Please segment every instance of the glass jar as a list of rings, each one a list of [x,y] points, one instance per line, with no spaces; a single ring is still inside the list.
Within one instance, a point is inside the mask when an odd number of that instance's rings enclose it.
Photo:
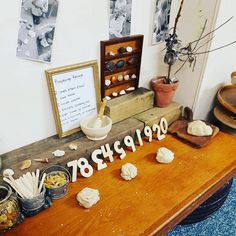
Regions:
[[[11,228],[17,224],[22,222],[23,221],[23,217],[20,211],[20,209],[16,196],[12,191],[10,186],[6,184],[0,184],[0,233],[4,232]]]

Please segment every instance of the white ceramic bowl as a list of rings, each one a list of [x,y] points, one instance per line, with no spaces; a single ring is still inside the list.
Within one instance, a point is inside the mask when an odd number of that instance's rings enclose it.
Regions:
[[[90,116],[85,118],[80,122],[81,128],[82,130],[89,140],[101,140],[107,137],[107,135],[110,131],[112,126],[112,120],[107,116],[103,116],[102,123],[102,127],[98,128],[94,128],[93,125],[97,118],[96,116]]]

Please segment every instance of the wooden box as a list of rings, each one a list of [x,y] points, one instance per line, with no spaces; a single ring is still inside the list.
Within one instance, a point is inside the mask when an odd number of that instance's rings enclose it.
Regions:
[[[169,124],[170,124],[181,117],[182,113],[182,106],[179,104],[175,102],[173,102],[167,107],[163,108],[155,107],[146,111],[135,116],[133,117],[141,121],[146,125],[152,126],[154,123],[158,124],[161,118],[164,117],[165,117],[168,123]]]
[[[113,98],[121,96],[134,90],[138,88],[140,72],[141,59],[142,53],[143,39],[143,35],[135,35],[121,38],[117,38],[105,41],[100,41],[101,51],[101,94],[102,98],[106,97]],[[114,96],[115,92],[118,95]]]
[[[145,88],[138,88],[138,89],[130,93],[112,100],[108,101],[105,110],[105,114],[109,116],[112,120],[113,124],[123,120],[140,113],[149,109],[153,107],[154,98],[154,94],[153,91],[151,91]]]

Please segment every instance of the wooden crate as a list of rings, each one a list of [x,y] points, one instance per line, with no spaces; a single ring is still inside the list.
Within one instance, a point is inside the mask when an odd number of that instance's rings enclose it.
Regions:
[[[147,110],[153,107],[154,97],[154,92],[145,88],[139,88],[131,93],[130,93],[112,100],[108,101],[107,105],[105,109],[105,114],[109,116],[112,120],[113,124],[123,120],[142,112]]]
[[[101,50],[101,94],[102,98],[109,96],[111,99],[116,97],[112,96],[114,92],[121,96],[120,92],[123,90],[127,93],[129,93],[128,88],[132,88],[137,89],[139,83],[140,69],[142,52],[143,40],[143,35],[135,35],[131,36],[119,38],[115,38],[110,40],[102,41],[100,42]],[[106,64],[110,62],[114,63],[114,68],[111,70],[106,70]],[[122,48],[126,49],[127,47],[131,47],[133,52],[128,52],[126,51],[122,53],[119,52],[119,49]],[[117,62],[121,60],[125,61],[124,62],[124,66],[121,68],[116,68]],[[123,79],[122,81],[118,81],[118,76],[124,76],[128,74],[130,78],[127,80]],[[127,62],[132,58],[136,58],[136,63],[131,65]],[[111,84],[107,86],[104,81],[110,81]],[[109,55],[110,51],[114,53],[114,55]],[[131,78],[132,74],[136,76],[136,78]]]
[[[175,102],[173,102],[167,107],[163,108],[155,107],[146,111],[135,116],[133,117],[141,121],[146,125],[152,126],[154,123],[158,124],[161,118],[164,117],[165,117],[168,123],[169,124],[181,117],[182,111],[182,106],[179,104]]]

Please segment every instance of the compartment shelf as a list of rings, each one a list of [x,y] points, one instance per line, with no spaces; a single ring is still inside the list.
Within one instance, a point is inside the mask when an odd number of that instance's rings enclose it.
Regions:
[[[107,76],[115,74],[122,72],[124,72],[128,70],[131,70],[137,67],[138,65],[139,67],[139,63],[136,63],[138,64],[125,66],[124,67],[117,69],[112,70],[114,71],[106,71],[105,70],[104,75]]]
[[[106,62],[109,61],[121,58],[132,56],[136,55],[140,53],[140,50],[136,50],[136,51],[128,53],[129,52],[125,53],[119,53],[114,56],[106,56],[105,59]]]
[[[135,35],[126,37],[117,38],[100,42],[101,52],[101,97],[103,98],[109,93],[116,92],[123,89],[127,87],[133,87],[136,89],[138,88],[140,73],[141,59],[142,55],[143,39],[143,35]],[[124,75],[127,74],[131,75],[135,74],[137,78],[127,80],[117,81],[108,86],[105,85],[105,80],[110,76],[117,76],[120,74]],[[115,68],[111,71],[106,71],[105,68],[106,63],[110,61],[115,63],[119,60],[125,60],[125,65],[121,68]],[[118,50],[122,47],[126,48],[131,46],[134,51],[130,52],[119,53]],[[134,65],[130,65],[126,62],[132,57],[136,57],[137,61]],[[113,56],[109,56],[108,53],[110,52],[117,53]]]

